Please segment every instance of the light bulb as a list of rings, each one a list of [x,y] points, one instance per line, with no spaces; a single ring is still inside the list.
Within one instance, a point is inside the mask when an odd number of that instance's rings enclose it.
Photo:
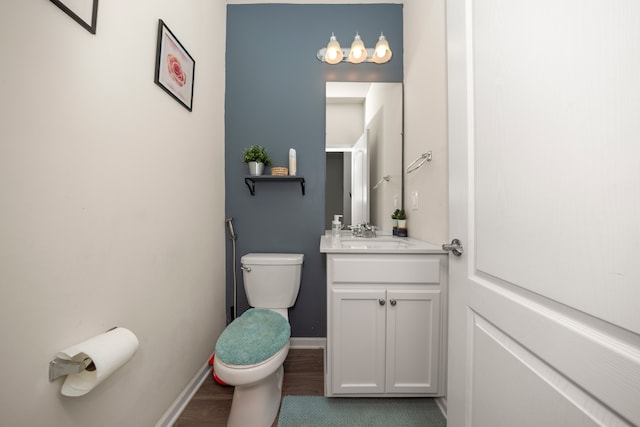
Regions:
[[[364,44],[357,32],[353,40],[349,54],[349,61],[353,63],[360,63],[365,60],[367,55]]]
[[[343,54],[339,44],[334,34],[333,33],[327,46],[326,55],[325,59],[327,63],[332,64],[336,64],[340,62],[343,58]]]
[[[375,53],[373,59],[374,62],[380,64],[388,62],[392,58],[392,53],[390,48],[388,42],[382,33],[381,34],[375,48]]]

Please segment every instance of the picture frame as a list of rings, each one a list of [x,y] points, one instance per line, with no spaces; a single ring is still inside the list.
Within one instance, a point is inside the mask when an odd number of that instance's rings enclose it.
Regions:
[[[158,27],[155,77],[154,82],[189,111],[192,111],[195,65],[195,61],[163,21],[159,18]]]
[[[98,0],[49,0],[53,3],[84,28],[92,34],[96,34],[97,22]]]

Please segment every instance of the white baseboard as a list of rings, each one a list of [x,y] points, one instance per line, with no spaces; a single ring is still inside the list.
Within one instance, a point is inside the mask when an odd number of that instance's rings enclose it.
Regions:
[[[326,338],[322,337],[316,338],[312,338],[292,337],[290,340],[290,349],[315,349],[322,348],[322,349],[326,348]]]
[[[172,427],[207,377],[209,375],[211,375],[211,367],[207,361],[201,369],[192,379],[168,409],[160,420],[156,423],[155,427]]]
[[[436,404],[437,404],[445,418],[447,418],[447,401],[446,397],[440,397],[435,399]]]

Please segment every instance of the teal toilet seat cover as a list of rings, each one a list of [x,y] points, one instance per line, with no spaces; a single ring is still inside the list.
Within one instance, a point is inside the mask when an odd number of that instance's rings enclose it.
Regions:
[[[290,340],[290,324],[283,316],[271,310],[265,309],[251,308],[228,325],[219,338],[215,347],[215,357],[227,364],[236,365],[251,365],[260,363],[268,359],[278,352]]]

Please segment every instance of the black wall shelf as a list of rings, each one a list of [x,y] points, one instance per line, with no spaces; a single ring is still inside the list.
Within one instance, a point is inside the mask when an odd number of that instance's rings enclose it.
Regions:
[[[305,181],[304,177],[298,176],[286,176],[266,175],[262,175],[256,176],[250,175],[245,177],[245,183],[249,189],[252,196],[255,195],[255,183],[260,181],[262,182],[269,181],[274,182],[276,181],[281,182],[285,181],[296,182],[300,182],[301,187],[302,191],[302,195],[305,195]]]

